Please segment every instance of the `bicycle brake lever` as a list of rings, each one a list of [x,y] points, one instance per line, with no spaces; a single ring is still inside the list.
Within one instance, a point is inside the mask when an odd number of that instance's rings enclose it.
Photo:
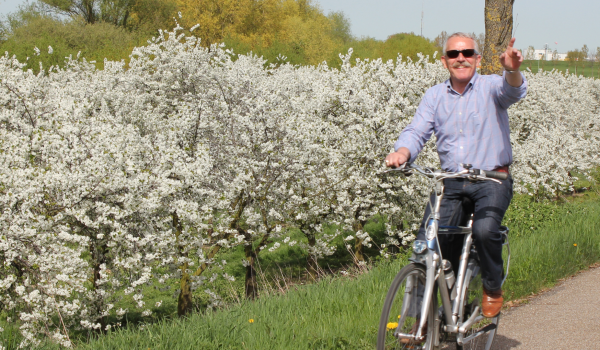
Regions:
[[[407,177],[412,175],[413,173],[409,170],[405,170],[410,164],[407,162],[405,162],[397,168],[395,169],[402,171],[405,176]]]

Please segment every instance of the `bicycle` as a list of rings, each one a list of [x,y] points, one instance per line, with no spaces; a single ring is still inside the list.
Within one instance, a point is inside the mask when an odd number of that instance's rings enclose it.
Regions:
[[[464,170],[457,172],[448,172],[421,167],[413,164],[406,164],[386,172],[400,171],[406,175],[417,173],[430,178],[436,201],[428,204],[433,209],[426,228],[426,240],[416,240],[413,244],[413,254],[408,265],[402,268],[393,281],[385,300],[379,326],[377,345],[377,350],[396,349],[433,350],[450,348],[451,344],[455,342],[457,350],[476,349],[491,349],[500,319],[500,314],[493,318],[486,319],[480,314],[479,299],[482,290],[477,253],[474,245],[470,223],[466,226],[439,226],[439,212],[444,190],[443,180],[451,178],[466,178],[472,181],[497,181],[506,179],[509,174],[498,172],[473,169],[469,164],[463,164]],[[443,259],[438,241],[438,234],[463,234],[464,238],[458,271],[456,277],[449,261]],[[508,240],[508,228],[502,226],[503,245],[507,248],[508,257],[502,285],[506,279],[510,263],[510,246]]]

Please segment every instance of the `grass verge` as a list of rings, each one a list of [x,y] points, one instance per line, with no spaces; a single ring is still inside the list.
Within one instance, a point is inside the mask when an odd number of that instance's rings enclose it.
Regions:
[[[550,223],[539,228],[529,235],[522,236],[511,241],[511,248],[513,252],[509,277],[505,287],[505,295],[510,299],[518,299],[552,286],[559,280],[583,269],[600,260],[600,237],[598,233],[600,229],[600,202],[570,203],[563,206]]]

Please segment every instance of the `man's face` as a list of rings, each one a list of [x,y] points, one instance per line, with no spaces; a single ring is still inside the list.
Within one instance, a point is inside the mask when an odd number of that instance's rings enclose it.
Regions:
[[[460,53],[457,58],[448,58],[445,52],[442,58],[442,63],[450,72],[452,83],[467,84],[474,75],[482,57],[478,54],[466,59],[462,53]],[[454,50],[474,49],[474,41],[468,38],[454,37],[448,40],[446,49],[447,51]]]

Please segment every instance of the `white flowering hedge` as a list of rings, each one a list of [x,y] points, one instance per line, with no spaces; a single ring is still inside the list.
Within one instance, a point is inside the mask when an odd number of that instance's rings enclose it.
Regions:
[[[4,266],[0,273],[0,306],[19,316],[24,346],[35,345],[45,336],[70,347],[69,331],[81,329],[108,330],[108,315],[122,317],[127,311],[113,306],[125,294],[144,315],[151,315],[151,306],[144,302],[143,285],[181,281],[180,301],[196,289],[206,292],[215,306],[221,301],[210,285],[217,278],[232,279],[227,274],[203,276],[204,270],[227,263],[215,260],[219,249],[244,244],[246,269],[253,269],[254,260],[263,249],[273,250],[284,244],[303,246],[315,260],[334,251],[331,242],[337,234],[324,234],[323,225],[331,222],[355,233],[345,238],[360,261],[363,247],[373,243],[362,227],[376,213],[387,217],[388,244],[407,244],[419,222],[427,187],[420,177],[403,178],[382,176],[383,160],[428,88],[447,79],[447,72],[438,61],[361,61],[351,65],[351,53],[341,57],[345,63],[339,71],[324,64],[317,67],[266,66],[262,59],[249,55],[236,55],[219,46],[201,47],[198,39],[178,33],[179,28],[152,40],[147,46],[134,49],[128,68],[123,62],[106,62],[102,72],[83,60],[69,58],[64,68],[54,67],[35,75],[8,54],[0,58],[0,252]],[[526,74],[530,85],[528,97],[510,109],[515,162],[512,169],[517,191],[546,196],[571,188],[573,170],[583,173],[598,166],[597,147],[600,134],[599,105],[600,87],[597,80],[551,73]],[[417,162],[435,167],[438,159],[431,141]],[[299,228],[307,238],[300,242],[287,236],[290,227]],[[255,286],[246,284],[247,294],[255,293]]]

